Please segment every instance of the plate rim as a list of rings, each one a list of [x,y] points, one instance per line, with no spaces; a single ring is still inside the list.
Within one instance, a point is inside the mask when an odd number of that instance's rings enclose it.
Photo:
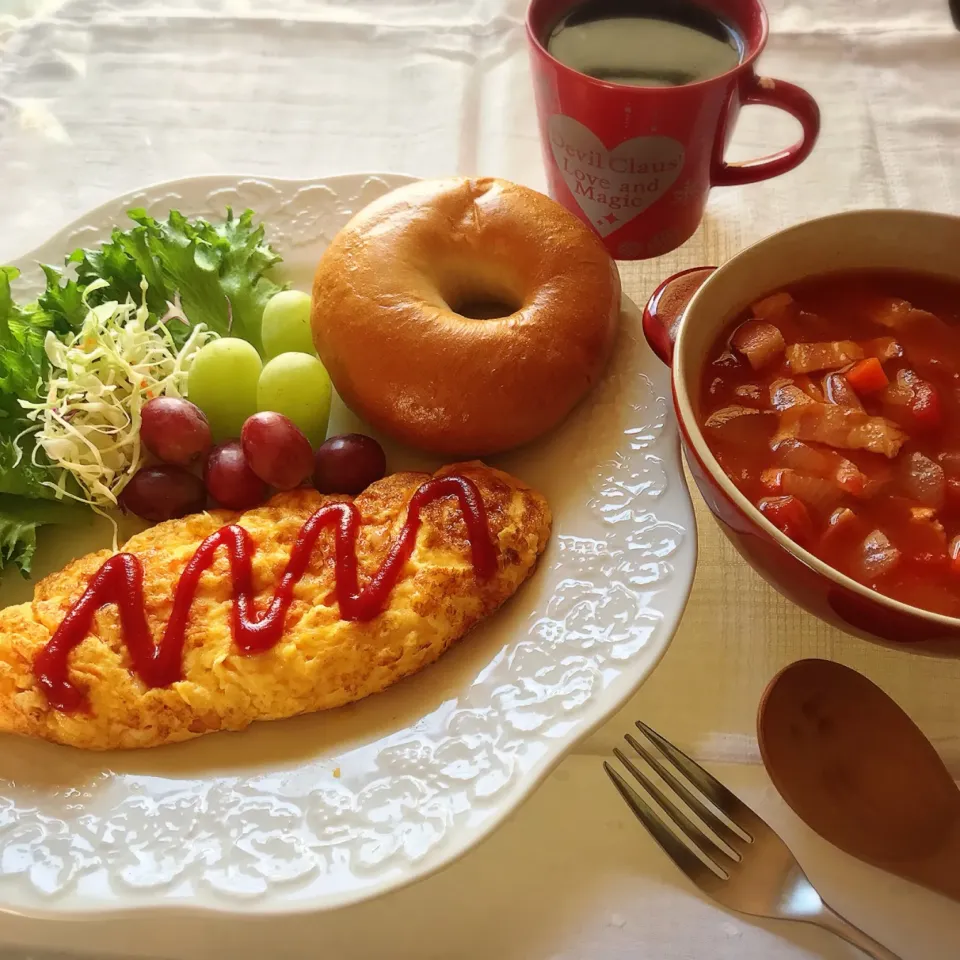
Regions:
[[[360,904],[400,890],[443,871],[486,840],[525,804],[532,794],[576,747],[600,728],[631,699],[659,665],[674,638],[691,596],[699,554],[697,519],[684,470],[679,429],[668,446],[674,451],[678,485],[687,516],[689,562],[674,565],[674,575],[680,586],[671,592],[682,598],[670,623],[662,622],[649,659],[620,696],[609,697],[593,718],[536,764],[523,778],[510,802],[501,803],[482,825],[463,832],[425,866],[420,861],[415,868],[402,873],[392,868],[389,878],[320,898],[314,895],[297,899],[267,896],[233,904],[215,899],[200,903],[177,901],[139,904],[119,901],[114,905],[95,902],[83,908],[48,908],[13,905],[0,899],[0,915],[72,922],[128,919],[134,916],[148,920],[174,916],[189,918],[278,917],[320,914]],[[17,267],[36,266],[40,250],[69,238],[85,221],[131,202],[139,194],[205,184],[227,187],[250,181],[287,187],[327,186],[332,183],[376,179],[398,186],[423,179],[406,173],[360,171],[308,177],[283,177],[256,174],[210,173],[148,183],[113,196],[75,217],[29,251],[6,262]],[[621,310],[634,315],[639,332],[640,307],[623,292]],[[666,422],[677,425],[672,400],[668,404]],[[268,223],[269,217],[257,218]]]
[[[9,259],[5,265],[18,266],[29,260],[32,266],[36,265],[36,255],[44,248],[62,239],[66,240],[79,227],[83,227],[83,219],[96,217],[116,205],[127,205],[136,195],[163,190],[168,190],[187,184],[195,186],[206,182],[224,184],[237,184],[248,181],[289,186],[324,186],[332,182],[366,179],[378,179],[388,182],[397,181],[397,186],[418,181],[425,178],[401,172],[362,171],[355,173],[343,173],[306,177],[288,177],[256,174],[210,173],[149,182],[111,197],[78,215],[26,252]]]

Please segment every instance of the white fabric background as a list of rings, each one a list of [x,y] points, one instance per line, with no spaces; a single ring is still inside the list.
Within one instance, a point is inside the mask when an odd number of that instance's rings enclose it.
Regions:
[[[34,246],[64,223],[113,195],[152,181],[217,172],[305,176],[376,170],[428,175],[475,173],[500,175],[536,186],[544,185],[522,32],[523,0],[0,0],[0,263]],[[695,960],[792,960],[857,956],[822,933],[733,918],[697,896],[627,815],[601,773],[599,758],[637,716],[710,761],[742,761],[717,769],[787,835],[827,897],[909,960],[949,960],[960,955],[960,908],[842,858],[802,827],[776,797],[756,759],[753,725],[759,694],[779,667],[803,656],[827,656],[848,663],[880,682],[921,723],[960,777],[960,663],[922,659],[864,644],[823,625],[782,600],[743,564],[700,510],[700,570],[684,622],[662,665],[618,719],[581,746],[509,825],[456,866],[410,890],[330,916],[279,923],[132,922],[67,926],[0,917],[0,942],[173,957],[353,957]],[[721,261],[746,244],[788,224],[843,208],[890,205],[960,212],[960,34],[952,28],[945,0],[770,0],[773,34],[760,69],[806,86],[822,105],[823,133],[813,156],[793,174],[761,184],[713,191],[704,225],[683,248],[657,261],[624,266],[625,287],[639,303],[667,275],[685,266]],[[768,152],[796,135],[793,120],[756,106],[742,112],[731,153],[734,160]]]

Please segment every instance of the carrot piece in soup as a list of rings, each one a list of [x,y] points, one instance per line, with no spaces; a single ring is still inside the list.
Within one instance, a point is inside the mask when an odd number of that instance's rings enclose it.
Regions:
[[[855,363],[846,373],[846,379],[851,387],[860,394],[872,393],[883,389],[889,384],[889,380],[879,360],[875,357],[869,357]]]
[[[754,370],[759,370],[771,363],[783,354],[785,343],[784,337],[778,328],[770,323],[757,320],[751,320],[739,325],[731,338],[731,345],[746,358]]]

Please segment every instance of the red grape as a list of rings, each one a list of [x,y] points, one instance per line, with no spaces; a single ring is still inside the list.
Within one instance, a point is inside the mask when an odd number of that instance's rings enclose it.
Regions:
[[[375,481],[383,477],[386,471],[386,460],[384,452],[379,443],[371,437],[360,434],[346,434],[329,439],[318,448],[315,457],[314,482],[320,493],[335,493],[358,494]]]
[[[290,490],[301,484],[310,474],[313,468],[313,453],[309,440],[291,420],[281,414],[273,412],[261,412],[251,416],[245,421],[241,433],[241,442],[244,455],[251,469],[260,479],[280,490]]]
[[[261,504],[267,497],[267,486],[250,468],[244,456],[240,440],[231,440],[220,444],[213,448],[207,460],[204,478],[208,492],[219,504],[232,509],[243,510]]]
[[[203,510],[206,503],[206,491],[200,478],[180,467],[172,465],[161,465],[142,468],[132,477],[119,496],[121,506],[146,520],[158,522],[180,517]]]
[[[158,458],[168,463],[186,466],[209,450],[212,440],[210,427],[206,417],[198,407],[186,400],[172,397],[157,397],[147,402],[141,410],[140,437],[145,447]]]

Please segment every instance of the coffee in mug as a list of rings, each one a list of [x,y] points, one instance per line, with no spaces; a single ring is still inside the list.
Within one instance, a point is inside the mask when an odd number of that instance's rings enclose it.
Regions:
[[[580,73],[606,82],[648,87],[668,87],[700,82],[727,72],[739,64],[745,49],[744,41],[732,24],[718,14],[689,0],[585,0],[563,15],[550,32],[546,49],[556,59]]]

